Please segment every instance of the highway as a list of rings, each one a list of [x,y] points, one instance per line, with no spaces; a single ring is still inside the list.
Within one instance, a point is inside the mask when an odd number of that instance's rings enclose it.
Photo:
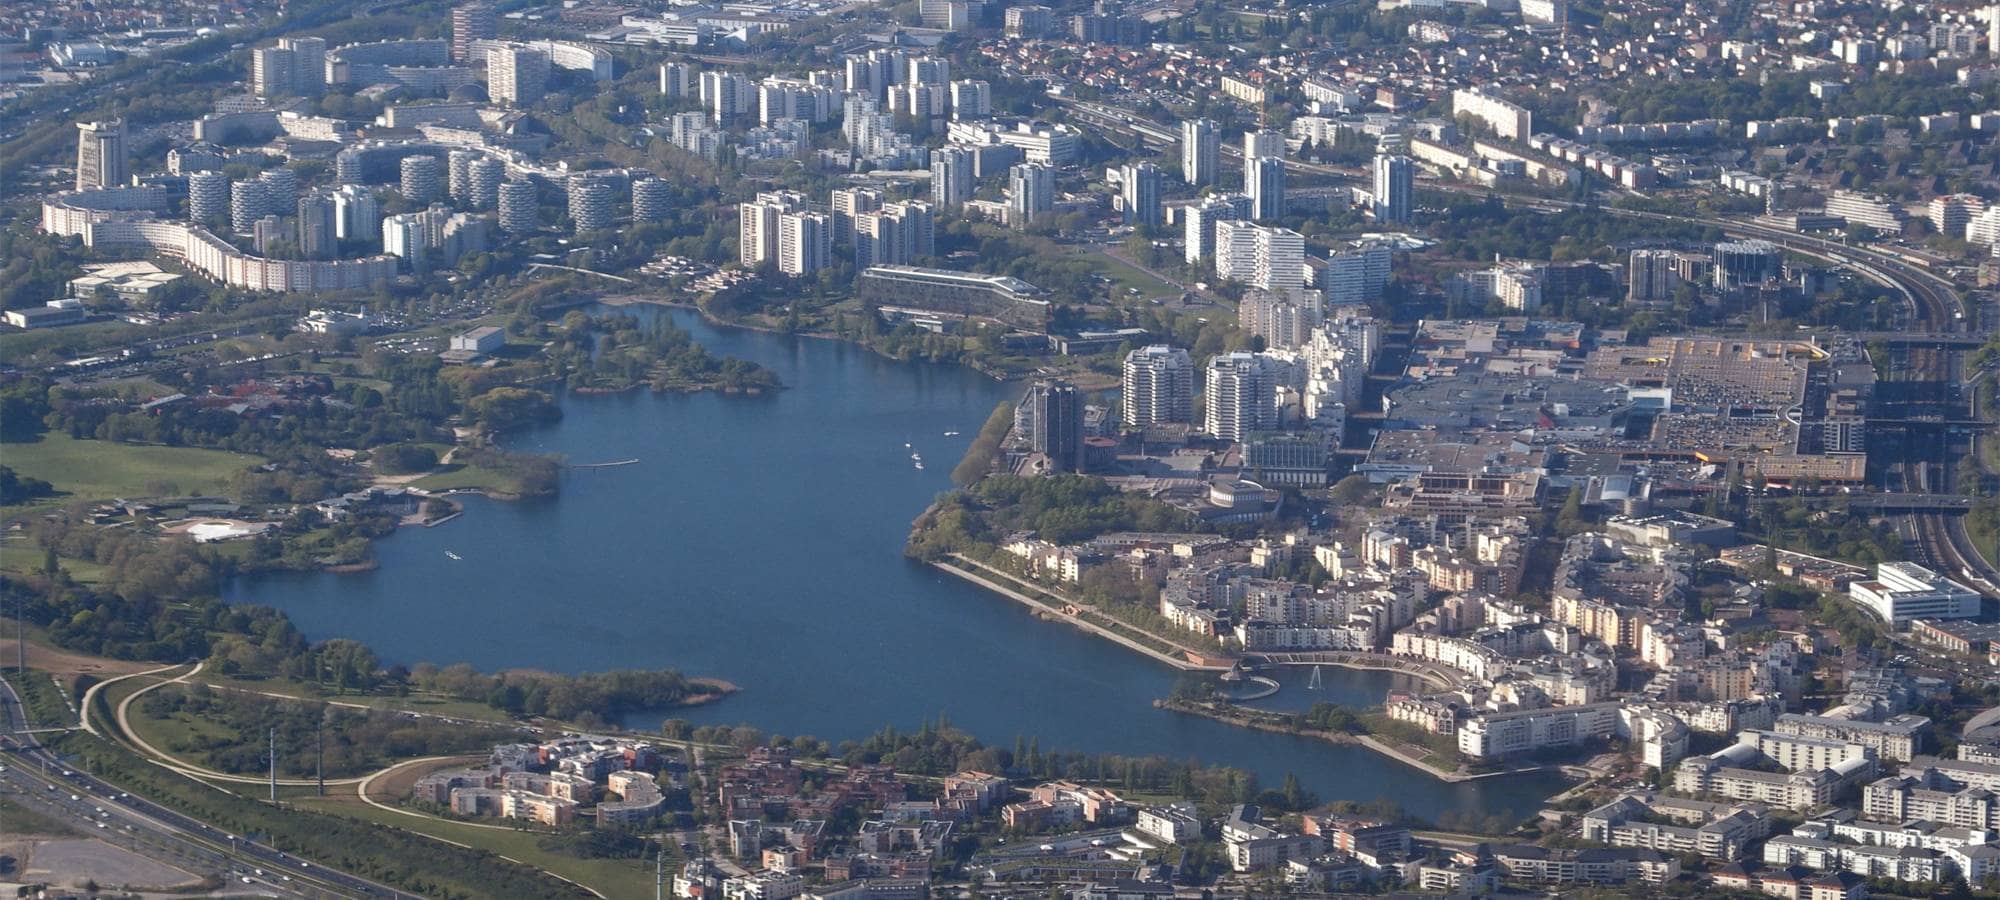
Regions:
[[[1713,227],[1732,237],[1764,239],[1791,251],[1851,269],[1902,294],[1911,315],[1906,330],[1892,335],[1902,345],[1926,333],[1950,339],[1919,355],[1924,380],[1938,384],[1943,403],[1970,400],[1971,394],[1958,369],[1958,349],[1974,342],[1973,317],[1952,282],[1892,254],[1741,220],[1683,216],[1597,205],[1597,210],[1608,214]],[[1942,573],[1965,578],[1989,598],[2000,599],[2000,571],[1978,551],[1967,534],[1956,504],[1946,501],[1941,510],[1913,511],[1902,519],[1899,528],[1915,555]],[[1130,111],[1104,103],[1059,99],[1077,119],[1163,148],[1178,142],[1178,130]],[[1939,458],[1919,462],[1904,460],[1895,465],[1904,472],[1904,492],[1951,494],[1952,467],[1944,462],[1951,453],[1949,441],[1922,441],[1923,448],[1940,454]],[[1572,201],[1499,195],[1487,187],[1443,181],[1425,181],[1426,190],[1497,197],[1510,206],[1553,212],[1585,206]],[[1367,173],[1298,160],[1286,160],[1289,169],[1328,177],[1361,180]],[[1240,146],[1224,141],[1222,155],[1241,160]],[[1978,436],[1967,440],[1976,453]],[[1881,335],[1856,335],[1864,340]]]
[[[0,786],[22,796],[35,796],[34,806],[85,821],[84,829],[94,828],[114,843],[155,859],[201,874],[218,874],[241,887],[254,887],[273,896],[305,898],[412,898],[416,896],[261,845],[253,843],[125,791],[59,758],[37,740],[20,698],[8,676],[0,677],[0,747],[6,751],[0,755]]]

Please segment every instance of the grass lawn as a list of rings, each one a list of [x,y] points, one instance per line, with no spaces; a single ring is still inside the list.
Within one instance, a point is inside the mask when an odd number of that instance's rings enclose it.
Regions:
[[[67,823],[20,805],[4,797],[0,797],[0,821],[8,824],[9,836],[37,836],[51,838],[78,837],[83,836],[81,831]]]
[[[70,501],[155,496],[163,494],[224,494],[234,473],[264,461],[251,455],[195,448],[130,444],[95,440],[78,440],[59,433],[48,433],[36,442],[0,444],[0,461],[21,474],[45,480],[67,495],[0,509],[0,515],[9,516],[31,508],[51,506]]]
[[[654,880],[652,859],[582,859],[542,850],[536,845],[540,835],[526,832],[474,827],[469,824],[397,814],[362,803],[350,787],[336,793],[331,787],[326,798],[300,798],[293,802],[299,807],[381,824],[486,850],[589,886],[612,898],[651,896]]]
[[[1141,270],[1094,248],[1072,248],[1069,253],[1094,267],[1100,274],[1116,282],[1121,292],[1127,289],[1136,289],[1145,297],[1170,297],[1180,295],[1180,290],[1172,285]]]
[[[12,333],[0,337],[0,358],[20,362],[36,352],[51,351],[59,358],[71,355],[71,349],[89,347],[133,326],[121,321],[114,320],[87,323],[69,326],[56,330],[38,330]]]
[[[30,541],[18,539],[10,539],[0,542],[0,571],[23,574],[41,572],[45,561],[45,553]],[[61,558],[59,563],[76,581],[95,584],[103,580],[107,568],[93,561]]]
[[[437,471],[411,482],[411,486],[430,491],[439,491],[455,489],[478,488],[510,494],[522,493],[522,486],[518,478],[499,471],[479,466],[454,463],[443,466]]]

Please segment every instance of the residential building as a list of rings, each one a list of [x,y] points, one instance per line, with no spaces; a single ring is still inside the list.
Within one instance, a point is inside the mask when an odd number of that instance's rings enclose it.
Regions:
[[[230,185],[227,176],[221,172],[204,171],[188,173],[188,211],[190,220],[203,225],[214,226],[226,220],[229,212]]]
[[[1677,251],[1663,249],[1639,249],[1631,251],[1628,260],[1628,281],[1627,301],[1635,303],[1663,303],[1671,301],[1682,282],[1678,276]]]
[[[1452,113],[1455,118],[1468,118],[1490,130],[1500,138],[1511,140],[1525,140],[1534,133],[1532,113],[1525,108],[1505,100],[1478,87],[1456,89],[1452,95]]]
[[[296,82],[296,70],[297,62],[292,51],[283,46],[258,47],[251,51],[251,69],[250,86],[253,93],[260,99],[271,99],[292,93]]]
[[[1182,121],[1181,126],[1181,172],[1183,180],[1191,186],[1200,187],[1213,184],[1219,175],[1221,138],[1219,127],[1213,120],[1201,118]]]
[[[946,146],[932,152],[931,171],[931,203],[943,210],[961,206],[973,197],[976,184],[973,154],[964,147]]]
[[[1556,747],[1566,747],[1611,736],[1618,728],[1619,702],[1602,703],[1489,713],[1468,719],[1459,726],[1457,740],[1460,754],[1477,759],[1495,758]]]
[[[1168,843],[1178,844],[1198,840],[1202,833],[1202,823],[1196,807],[1191,803],[1182,802],[1168,805],[1141,808],[1137,814],[1136,827],[1141,832]]]
[[[1030,5],[1028,6],[1010,6],[1005,11],[1003,24],[1006,34],[1011,37],[1022,37],[1033,38],[1045,35],[1055,26],[1054,11],[1046,6]]]
[[[957,120],[979,119],[992,115],[992,95],[990,82],[982,80],[957,80],[950,83],[949,92],[952,117]]]
[[[329,259],[333,257],[337,242],[335,208],[332,197],[322,194],[313,194],[299,199],[295,226],[296,242],[302,257],[306,259]]]
[[[1240,443],[1248,434],[1279,428],[1277,389],[1283,380],[1282,363],[1263,355],[1244,352],[1234,352],[1212,356],[1206,369],[1205,392],[1206,402],[1204,432],[1222,440]]]
[[[660,65],[658,72],[660,94],[671,98],[700,97],[700,84],[698,78],[698,72],[692,64],[681,62],[667,62]]]
[[[1302,291],[1305,285],[1304,240],[1300,233],[1284,228],[1261,226],[1245,221],[1223,220],[1215,224],[1214,270],[1217,276],[1271,292],[1292,293]]]
[[[1296,349],[1306,344],[1321,321],[1322,304],[1317,292],[1284,293],[1251,289],[1245,291],[1239,305],[1239,327],[1246,333],[1262,337],[1268,349]]]
[[[451,34],[450,59],[464,65],[478,58],[472,48],[475,42],[493,40],[498,38],[497,16],[495,6],[485,0],[475,0],[454,6],[450,15]]]
[[[121,118],[77,123],[78,135],[75,187],[78,191],[123,186],[129,181],[129,156],[125,121]]]
[[[789,191],[760,192],[753,201],[739,204],[739,260],[745,268],[755,268],[768,263],[776,265],[779,258],[781,218],[786,214],[801,211],[807,206],[803,194]]]
[[[1871,783],[1863,790],[1861,812],[1867,818],[1890,822],[1930,821],[1963,828],[1992,829],[2000,826],[2000,799],[1990,790],[1953,778],[1950,772],[1931,767],[1905,767],[1904,774],[1882,778]]]
[[[1256,130],[1243,133],[1242,156],[1244,163],[1244,186],[1246,193],[1254,180],[1250,164],[1255,160],[1268,157],[1282,159],[1286,154],[1287,147],[1284,135],[1280,132],[1272,130]]]
[[[1931,729],[1931,720],[1924,716],[1905,714],[1891,716],[1880,722],[1802,714],[1785,714],[1777,718],[1773,730],[1779,733],[1861,745],[1873,750],[1879,758],[1907,762],[1914,759],[1923,749]]]
[[[1742,859],[1749,843],[1769,836],[1773,823],[1768,807],[1752,802],[1715,802],[1670,798],[1644,792],[1626,794],[1583,815],[1581,837],[1615,846],[1646,848],[1677,855],[1691,853],[1719,860]]]
[[[921,201],[904,201],[890,204],[877,211],[858,214],[856,219],[854,241],[856,270],[882,265],[906,265],[921,257],[933,255],[935,251],[935,224],[931,205]]]
[[[1365,239],[1336,247],[1330,252],[1327,266],[1322,272],[1320,291],[1327,306],[1339,306],[1364,304],[1381,298],[1391,275],[1393,260],[1393,246],[1387,241]]]
[[[1799,866],[1816,871],[1839,870],[1862,876],[1898,881],[1936,882],[1949,876],[1949,862],[1938,851],[1907,847],[1891,847],[1850,844],[1803,836],[1796,832],[1810,828],[1810,823],[1791,834],[1774,837],[1765,842],[1762,859],[1770,866]]]
[[[1253,159],[1247,163],[1245,188],[1251,199],[1252,219],[1263,221],[1278,218],[1285,214],[1285,162],[1281,157],[1266,156]]]
[[[1939,234],[1956,239],[1964,239],[1972,219],[1985,211],[1987,205],[1981,197],[1969,194],[1953,194],[1934,197],[1927,206],[1928,217],[1934,228]]]
[[[1048,165],[1033,163],[1018,163],[1009,168],[1008,225],[1019,228],[1025,227],[1051,212],[1054,206],[1054,168]],[[1155,197],[1157,201],[1157,184]]]
[[[1123,363],[1121,382],[1122,421],[1126,428],[1141,430],[1160,424],[1192,423],[1194,373],[1191,359],[1186,350],[1165,345],[1152,345],[1129,352]]]
[[[1157,167],[1147,161],[1123,167],[1120,180],[1123,222],[1128,225],[1156,229],[1161,226],[1161,174]]]
[[[240,235],[250,234],[256,221],[267,214],[268,202],[265,184],[254,178],[231,183],[230,210],[230,229]]]
[[[1037,381],[1030,387],[1021,404],[1029,414],[1025,417],[1031,424],[1031,433],[1028,437],[1029,447],[1044,457],[1051,472],[1075,472],[1083,470],[1083,406],[1081,396],[1073,384],[1059,380]]]
[[[715,124],[725,127],[752,113],[757,109],[758,98],[755,84],[747,77],[726,71],[713,70],[702,72],[699,77],[700,92]]]
[[[659,221],[665,219],[670,212],[671,184],[665,180],[655,177],[636,179],[632,185],[632,209],[634,222]]]
[[[1184,261],[1193,266],[1214,259],[1216,244],[1216,222],[1248,218],[1249,202],[1246,195],[1212,195],[1203,198],[1197,203],[1184,207],[1181,212],[1184,225]]]
[[[779,243],[777,261],[779,271],[791,276],[811,276],[831,263],[832,220],[826,213],[802,210],[782,213],[779,217]]]
[[[417,206],[424,206],[444,198],[446,189],[446,178],[444,163],[435,156],[425,155],[406,156],[399,162],[399,192],[406,201]]]
[[[503,45],[487,51],[487,78],[489,94],[493,101],[513,106],[529,106],[538,103],[546,89],[550,66],[549,56],[541,51],[518,45]]]
[[[567,209],[575,231],[581,232],[605,229],[612,226],[615,202],[615,192],[612,186],[599,179],[585,176],[572,176],[567,186]]]
[[[851,243],[855,238],[855,223],[859,215],[881,209],[884,195],[877,189],[856,187],[831,191],[829,205],[833,220],[834,237],[835,243]]]
[[[499,187],[505,179],[506,171],[505,163],[490,157],[482,156],[472,160],[467,167],[468,190],[465,202],[468,207],[475,210],[493,209],[497,208]]]
[[[1382,223],[1406,223],[1410,221],[1414,202],[1414,178],[1415,162],[1409,157],[1398,154],[1378,154],[1373,161],[1373,213],[1376,220]]]
[[[537,189],[532,182],[523,180],[502,182],[496,189],[496,204],[499,225],[503,231],[515,235],[528,234],[538,229],[539,206]]]
[[[1546,848],[1529,845],[1511,845],[1493,848],[1492,857],[1509,878],[1533,882],[1561,884],[1614,884],[1630,882],[1663,884],[1679,877],[1679,860],[1650,849],[1593,849],[1571,850]]]
[[[303,36],[279,38],[277,46],[292,54],[292,77],[291,90],[301,95],[311,97],[324,93],[326,82],[325,73],[326,39],[318,37]]]
[[[1835,189],[1827,194],[1824,210],[1827,215],[1841,217],[1851,225],[1860,225],[1885,234],[1896,234],[1902,231],[1907,216],[1901,205],[1892,200],[1859,192]]]
[[[1482,306],[1495,302],[1509,310],[1531,314],[1539,310],[1543,302],[1546,267],[1528,263],[1512,263],[1455,275],[1446,283],[1447,294],[1457,301]]]

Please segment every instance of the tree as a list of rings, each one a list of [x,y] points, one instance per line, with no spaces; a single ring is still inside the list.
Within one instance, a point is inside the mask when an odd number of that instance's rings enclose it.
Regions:
[[[1001,444],[1012,427],[1014,415],[1014,404],[1003,401],[996,406],[961,460],[951,473],[951,481],[962,486],[968,485],[986,475],[1000,450]]]
[[[552,423],[561,418],[561,412],[550,395],[542,391],[524,388],[500,387],[491,390],[475,398],[467,405],[468,411],[486,430],[498,433],[515,430],[533,425]]]
[[[1367,476],[1359,474],[1352,474],[1343,478],[1332,487],[1331,492],[1332,501],[1341,506],[1364,506],[1372,486]]]
[[[432,448],[420,444],[408,443],[395,443],[376,448],[371,455],[378,471],[391,475],[408,474],[427,471],[438,466],[438,456]]]
[[[1579,485],[1571,488],[1563,506],[1557,516],[1556,527],[1559,533],[1566,536],[1579,533],[1587,529],[1589,525],[1582,512],[1583,490]]]

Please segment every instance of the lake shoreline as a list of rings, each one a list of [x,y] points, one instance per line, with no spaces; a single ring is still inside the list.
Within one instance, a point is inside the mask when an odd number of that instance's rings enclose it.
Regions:
[[[745,687],[739,698],[676,710],[628,711],[614,718],[625,727],[653,731],[662,717],[859,742],[888,724],[905,731],[941,714],[991,747],[1024,735],[1065,751],[1159,756],[1240,767],[1271,783],[1294,772],[1320,797],[1364,799],[1391,793],[1419,817],[1470,807],[1485,813],[1532,811],[1563,785],[1541,776],[1454,787],[1378,757],[1155,710],[1150,703],[1171,693],[1177,669],[1131,653],[1107,652],[1104,639],[1044,623],[1064,619],[1062,600],[1022,586],[1056,612],[1025,615],[968,582],[903,558],[910,519],[950,485],[941,463],[913,472],[909,453],[942,460],[960,455],[987,412],[1013,389],[964,367],[922,365],[754,327],[712,324],[693,311],[650,303],[626,311],[647,321],[669,317],[713,352],[766,363],[795,387],[749,403],[637,392],[564,404],[563,422],[504,438],[505,452],[555,454],[583,462],[643,457],[646,464],[563,480],[560,502],[469,508],[450,530],[406,532],[376,548],[383,570],[377,578],[285,573],[231,587],[232,595],[285,608],[308,636],[367,640],[387,662],[452,659],[490,672],[525,665],[561,672],[666,668],[732,679]],[[1404,679],[1337,668],[1327,671],[1327,689],[1348,704],[1375,702]],[[1181,651],[1097,614],[1083,610],[1084,621],[1111,627],[1177,660]],[[561,625],[524,630],[505,623],[546,619],[554,607]],[[1304,674],[1267,672],[1293,687]],[[1211,639],[1195,649],[1217,656]]]
[[[923,362],[894,356],[862,342],[824,331],[790,331],[780,328],[723,319],[712,314],[698,304],[640,295],[619,295],[595,300],[596,304],[613,307],[641,305],[692,311],[711,327],[734,328],[777,336],[809,338],[844,344],[865,350],[882,358],[902,362]],[[1027,375],[991,371],[969,362],[954,360],[950,364],[960,366],[1003,383],[1022,379]]]
[[[1543,765],[1475,774],[1441,771],[1405,753],[1395,745],[1371,735],[1288,728],[1265,719],[1284,715],[1230,702],[1227,711],[1163,699],[1153,701],[1154,708],[1205,718],[1244,729],[1318,739],[1334,745],[1363,747],[1450,785],[1521,774],[1562,770],[1560,766]],[[945,561],[930,561],[930,565],[1025,607],[1039,620],[1068,623],[1086,633],[1102,638],[1184,672],[1207,672],[1228,671],[1230,667],[1197,664],[1147,648],[1077,616],[1065,615],[1055,608]],[[1386,671],[1409,675],[1415,674],[1385,665],[1371,665],[1332,661],[1318,664],[1361,671]]]
[[[1399,750],[1396,745],[1370,734],[1356,734],[1315,729],[1293,729],[1268,720],[1281,714],[1232,703],[1223,704],[1229,709],[1217,709],[1211,706],[1167,699],[1155,701],[1154,707],[1185,715],[1201,717],[1238,727],[1270,733],[1291,735],[1321,740],[1336,745],[1365,747],[1445,783],[1458,784],[1538,772],[1561,771],[1561,766],[1543,765],[1473,774],[1444,771],[1431,766]]]

